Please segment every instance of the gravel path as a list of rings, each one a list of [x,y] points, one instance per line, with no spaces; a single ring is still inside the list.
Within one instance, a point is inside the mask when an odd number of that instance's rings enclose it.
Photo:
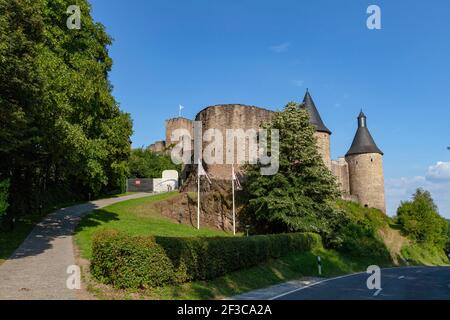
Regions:
[[[65,284],[69,276],[66,269],[75,263],[72,235],[77,224],[84,215],[94,210],[122,201],[149,196],[146,192],[121,197],[99,200],[62,209],[50,214],[35,227],[22,244],[5,263],[0,266],[0,299],[14,300],[19,299],[31,300],[40,299],[57,299],[66,300],[77,299],[79,295],[78,290],[69,290]]]

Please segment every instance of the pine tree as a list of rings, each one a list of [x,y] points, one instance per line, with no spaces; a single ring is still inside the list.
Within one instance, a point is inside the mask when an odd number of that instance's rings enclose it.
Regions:
[[[327,168],[318,152],[314,126],[310,124],[308,112],[292,101],[285,108],[282,112],[277,112],[266,129],[278,129],[280,138],[279,170],[274,176],[260,176],[260,165],[247,166],[245,188],[249,198],[249,203],[244,213],[254,228],[259,232],[275,233],[284,232],[315,232],[321,234],[327,239],[331,239],[335,230],[337,230],[345,218],[342,212],[335,208],[334,203],[340,194],[334,176]]]

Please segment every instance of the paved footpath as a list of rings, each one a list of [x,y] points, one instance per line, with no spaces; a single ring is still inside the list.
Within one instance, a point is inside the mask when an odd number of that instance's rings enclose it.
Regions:
[[[94,210],[122,201],[149,196],[146,192],[122,197],[98,200],[62,209],[50,214],[39,223],[35,227],[22,244],[5,263],[0,266],[0,299],[6,300],[24,299],[28,300],[43,299],[60,299],[65,300],[78,299],[77,290],[69,290],[65,284],[69,276],[67,272],[68,266],[75,265],[75,259],[72,238],[75,227],[84,215]]]

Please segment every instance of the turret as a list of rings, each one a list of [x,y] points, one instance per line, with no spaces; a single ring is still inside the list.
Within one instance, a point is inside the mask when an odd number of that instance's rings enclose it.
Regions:
[[[315,126],[316,130],[315,136],[316,136],[318,146],[318,150],[327,168],[331,170],[330,140],[331,131],[326,127],[322,120],[320,115],[310,94],[307,88],[303,101],[303,107],[308,111],[310,118],[310,122]]]
[[[348,164],[349,170],[350,193],[357,198],[360,203],[367,207],[374,207],[386,212],[385,203],[383,164],[383,152],[378,148],[367,127],[367,116],[361,111],[358,117],[358,128],[351,146],[345,157]]]

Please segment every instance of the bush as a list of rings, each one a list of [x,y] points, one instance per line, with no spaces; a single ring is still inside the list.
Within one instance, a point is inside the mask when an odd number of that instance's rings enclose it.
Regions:
[[[176,284],[196,280],[205,280],[215,278],[237,270],[251,267],[268,260],[281,257],[293,252],[307,251],[321,245],[321,239],[319,235],[311,233],[299,233],[255,236],[235,238],[221,237],[207,238],[193,237],[189,238],[163,237],[134,237],[115,231],[107,230],[96,233],[93,240],[93,251],[91,265],[91,271],[94,277],[102,282],[107,283],[119,288],[138,288],[153,287],[168,284]]]
[[[389,226],[389,219],[384,213],[377,209],[371,208],[366,208],[357,203],[348,201],[341,200],[337,202],[338,207],[345,211],[348,219],[348,223],[341,228],[340,235],[343,240],[339,248],[344,253],[354,257],[366,257],[375,258],[381,261],[390,261],[390,255],[383,241],[377,233],[378,230]]]
[[[397,211],[398,222],[402,228],[403,232],[410,238],[420,243],[433,245],[438,247],[443,250],[445,247],[448,240],[449,226],[448,221],[447,221],[439,215],[438,210],[429,192],[418,188],[413,196],[412,201],[403,201]]]
[[[0,224],[2,220],[2,218],[6,213],[6,211],[9,205],[8,203],[9,185],[9,180],[3,180],[5,181],[0,181]]]
[[[173,163],[169,154],[161,154],[153,153],[150,149],[139,148],[137,149],[133,149],[129,161],[129,177],[134,178],[160,178],[164,170],[176,170],[181,173],[181,166]]]

